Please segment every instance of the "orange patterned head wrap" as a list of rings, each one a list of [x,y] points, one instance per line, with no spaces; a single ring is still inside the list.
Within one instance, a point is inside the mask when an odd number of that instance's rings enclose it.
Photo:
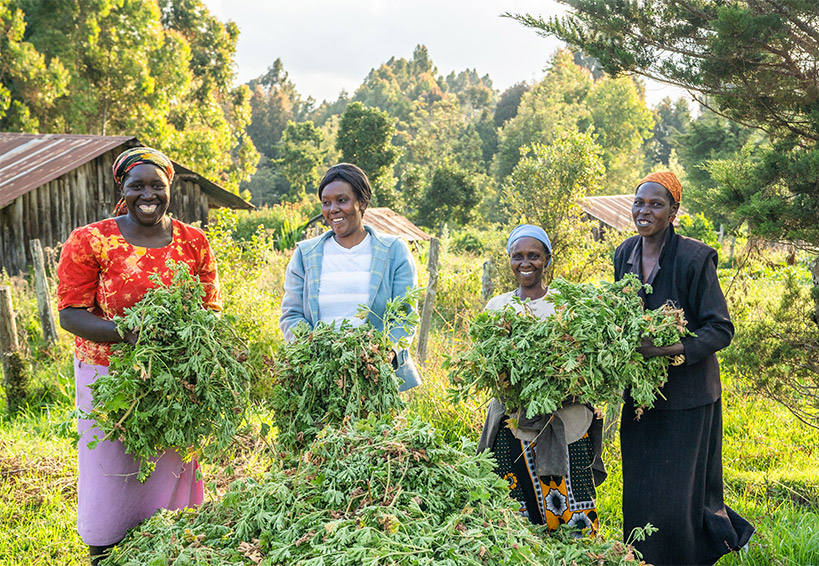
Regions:
[[[644,183],[653,182],[661,185],[668,190],[674,200],[675,203],[680,203],[681,199],[682,187],[679,181],[673,172],[667,171],[657,172],[651,173],[644,178],[638,183],[637,188]]]

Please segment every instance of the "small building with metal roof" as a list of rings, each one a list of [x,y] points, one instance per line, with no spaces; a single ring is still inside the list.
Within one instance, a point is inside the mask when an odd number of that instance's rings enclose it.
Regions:
[[[598,222],[598,226],[594,228],[595,238],[602,239],[606,231],[613,230],[619,233],[630,232],[636,232],[631,212],[634,199],[633,193],[623,195],[608,195],[587,197],[580,203],[588,219]],[[678,216],[683,216],[689,213],[681,207]],[[674,219],[675,228],[679,225],[678,219]]]
[[[409,243],[430,240],[431,236],[417,226],[404,216],[387,207],[369,207],[364,211],[363,223],[374,228],[378,233],[400,236]],[[307,238],[319,235],[325,229],[329,229],[322,222],[323,216],[319,214],[309,220],[305,233]]]
[[[0,267],[12,274],[25,270],[30,261],[29,241],[38,238],[44,247],[53,247],[63,242],[74,228],[109,217],[120,196],[114,184],[111,169],[117,155],[128,148],[140,145],[135,136],[103,136],[54,134],[0,133]],[[175,218],[188,223],[198,221],[206,225],[209,209],[221,207],[251,209],[252,205],[200,175],[174,161],[175,176],[171,189],[169,210]]]

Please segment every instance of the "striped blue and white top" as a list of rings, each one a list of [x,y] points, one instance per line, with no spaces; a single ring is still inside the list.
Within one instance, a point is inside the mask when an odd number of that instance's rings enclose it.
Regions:
[[[355,317],[359,304],[367,304],[369,296],[370,271],[372,259],[372,239],[369,232],[360,243],[349,249],[338,244],[333,237],[327,238],[324,243],[318,299],[319,305],[319,320],[329,324],[334,323],[338,327],[343,319],[348,319],[354,327],[363,324],[365,319]]]

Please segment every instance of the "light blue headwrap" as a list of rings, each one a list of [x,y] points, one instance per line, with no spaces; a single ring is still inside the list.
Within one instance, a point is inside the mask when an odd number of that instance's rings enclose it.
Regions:
[[[531,237],[536,239],[543,243],[550,257],[544,269],[550,265],[551,261],[552,249],[550,241],[545,231],[540,227],[528,224],[524,224],[516,227],[511,233],[508,239],[507,246],[507,254],[510,254],[512,244],[517,240],[523,237]]]

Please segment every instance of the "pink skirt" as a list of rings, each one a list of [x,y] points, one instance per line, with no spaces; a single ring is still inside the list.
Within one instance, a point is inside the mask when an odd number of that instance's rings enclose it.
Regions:
[[[78,446],[78,463],[79,471],[77,525],[78,532],[85,544],[92,546],[107,546],[118,542],[124,538],[128,529],[134,527],[160,509],[177,509],[199,505],[204,500],[204,483],[195,477],[199,466],[195,459],[185,463],[174,449],[156,456],[156,467],[149,479],[143,484],[137,480],[138,464],[131,455],[125,453],[123,444],[119,440],[101,442],[92,450],[86,446],[96,436],[103,439],[104,435],[96,426],[93,420],[77,419],[78,432],[81,436]],[[84,363],[74,358],[77,406],[90,411],[92,396],[89,386],[97,376],[107,374],[108,367]]]

